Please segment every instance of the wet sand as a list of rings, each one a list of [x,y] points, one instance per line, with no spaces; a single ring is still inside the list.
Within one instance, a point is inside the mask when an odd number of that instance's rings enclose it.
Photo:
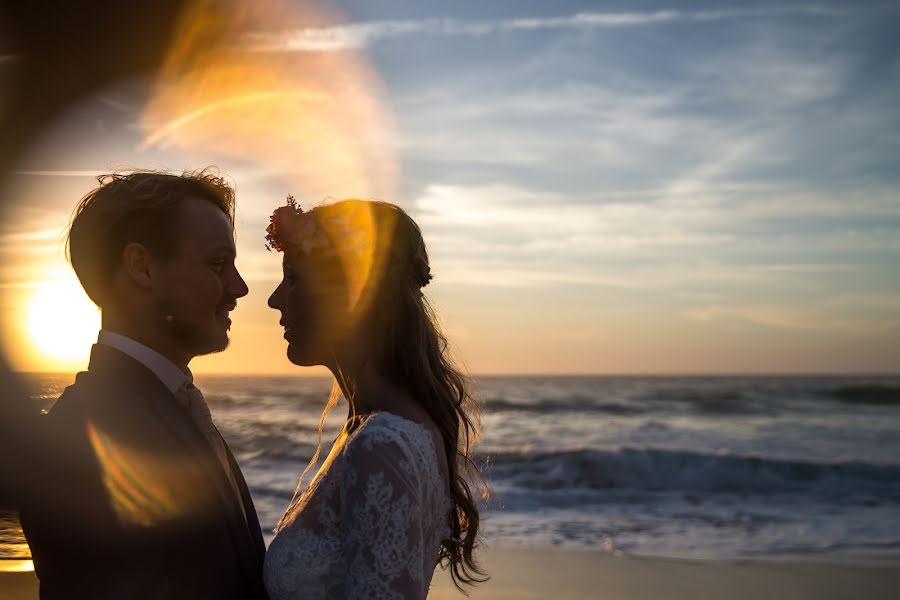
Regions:
[[[702,600],[706,599],[759,600],[774,598],[781,600],[884,600],[900,598],[900,564],[778,561],[732,562],[686,561],[648,558],[618,557],[599,552],[549,549],[494,549],[485,554],[484,564],[492,576],[491,580],[472,591],[470,598],[488,600]],[[0,600],[33,600],[37,598],[37,581],[33,572],[0,572]],[[439,570],[435,575],[429,598],[433,600],[464,600],[464,596],[453,588],[447,573]]]
[[[470,596],[473,600],[541,600],[554,599],[587,600],[702,600],[706,599],[759,600],[774,598],[781,600],[875,600],[900,598],[900,564],[868,563],[787,562],[781,561],[726,562],[690,561],[615,556],[600,552],[545,549],[491,549],[485,556],[484,564],[493,579],[473,590]],[[464,596],[453,588],[447,572],[436,571],[429,599],[435,600],[464,600]]]
[[[33,571],[21,572],[14,572],[0,571],[0,600],[22,600],[27,599],[32,600],[38,598],[38,583]]]

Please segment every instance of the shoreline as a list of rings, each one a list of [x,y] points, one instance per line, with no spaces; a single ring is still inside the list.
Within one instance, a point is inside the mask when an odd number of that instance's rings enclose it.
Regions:
[[[471,589],[469,598],[476,600],[617,600],[623,598],[634,600],[694,600],[728,598],[732,600],[757,600],[768,597],[790,600],[878,600],[900,597],[900,561],[853,559],[827,560],[803,557],[787,560],[773,558],[732,560],[701,560],[618,555],[591,549],[562,549],[551,547],[492,547],[481,552],[478,558],[492,580]],[[38,584],[34,571],[24,572],[0,572],[0,600],[34,600],[38,598]],[[455,589],[447,571],[437,569],[428,597],[433,600],[464,600],[465,596]]]

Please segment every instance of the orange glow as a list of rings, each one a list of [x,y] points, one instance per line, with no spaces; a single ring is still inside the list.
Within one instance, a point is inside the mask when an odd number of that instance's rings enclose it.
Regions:
[[[389,115],[380,103],[380,84],[361,53],[349,51],[298,52],[259,41],[288,30],[332,26],[339,21],[314,3],[240,3],[236,10],[216,11],[208,1],[199,0],[186,10],[141,119],[142,148],[157,147],[237,158],[287,183],[306,209],[323,197],[394,197],[395,163],[391,149]],[[350,286],[351,307],[363,308],[365,290],[377,271],[375,229],[371,214],[356,214],[347,228],[362,233],[369,246],[344,266]],[[282,198],[275,197],[263,210],[268,214]]]
[[[350,211],[346,212],[336,219],[326,219],[322,224],[338,250],[337,254],[348,285],[348,298],[351,314],[361,315],[365,311],[367,299],[363,295],[370,283],[377,284],[376,278],[383,277],[383,271],[375,261],[381,257],[376,237],[377,229],[376,217],[372,209]],[[347,248],[346,244],[353,244],[355,248]]]
[[[156,483],[147,461],[135,456],[124,447],[109,438],[89,422],[87,426],[87,434],[102,470],[104,484],[115,512],[120,521],[124,525],[149,527],[164,520],[172,519],[179,514],[171,491]]]
[[[353,52],[297,52],[253,46],[254,34],[320,26],[336,22],[313,4],[261,3],[241,2],[233,11],[216,10],[212,2],[201,0],[193,3],[185,12],[140,123],[144,148],[156,146],[250,161],[251,166],[279,176],[299,189],[284,190],[302,197],[393,195],[395,164],[390,148],[389,119],[379,102],[380,84],[361,55]]]

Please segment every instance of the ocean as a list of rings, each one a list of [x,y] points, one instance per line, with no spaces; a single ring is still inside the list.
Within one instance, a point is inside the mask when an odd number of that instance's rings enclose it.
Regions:
[[[476,456],[493,493],[483,508],[483,532],[489,546],[596,548],[610,553],[700,559],[804,558],[897,560],[900,556],[900,377],[479,377],[475,389],[483,404],[483,429]],[[197,377],[216,421],[243,468],[268,540],[316,446],[318,421],[331,385],[330,379],[301,377],[205,377]],[[52,403],[72,376],[28,376],[34,401],[44,407]],[[0,528],[0,556],[22,556],[13,523]],[[340,427],[347,405],[340,403],[326,422],[323,453]]]

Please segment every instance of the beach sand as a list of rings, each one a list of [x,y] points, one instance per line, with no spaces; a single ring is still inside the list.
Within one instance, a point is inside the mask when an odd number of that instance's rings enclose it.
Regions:
[[[38,598],[38,589],[37,580],[33,571],[29,572],[6,572],[0,571],[0,600],[22,600],[27,599],[32,600]]]
[[[900,565],[859,563],[759,562],[726,563],[612,556],[601,552],[491,548],[483,562],[492,579],[476,588],[469,597],[475,600],[538,600],[553,599],[582,600],[702,600],[706,599],[749,600],[777,599],[782,600],[875,600],[900,598]],[[464,600],[464,596],[454,589],[447,572],[436,571],[429,599],[434,600]]]
[[[702,600],[706,599],[753,600],[777,599],[782,600],[884,600],[900,598],[900,565],[859,563],[761,562],[726,563],[623,557],[597,552],[548,549],[491,549],[483,560],[493,579],[474,590],[469,598],[489,600],[582,600]],[[37,598],[37,579],[30,573],[0,573],[0,600],[33,600]],[[464,596],[454,589],[447,572],[436,571],[429,599],[434,600],[464,600]]]

